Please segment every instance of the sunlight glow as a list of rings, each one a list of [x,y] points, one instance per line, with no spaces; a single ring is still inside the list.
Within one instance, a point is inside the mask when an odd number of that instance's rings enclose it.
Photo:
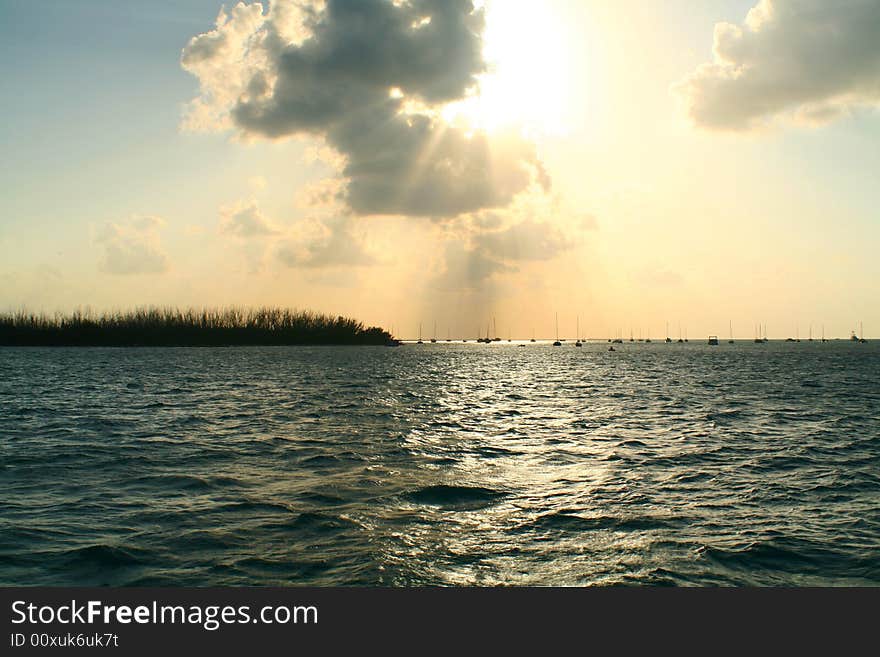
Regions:
[[[567,88],[570,83],[567,64],[568,51],[561,17],[549,3],[523,0],[494,0],[485,4],[486,20],[484,54],[491,70],[481,78],[478,95],[449,105],[443,111],[444,118],[451,122],[464,120],[480,130],[493,131],[518,126],[532,133],[558,135],[566,133],[565,108],[568,100]]]

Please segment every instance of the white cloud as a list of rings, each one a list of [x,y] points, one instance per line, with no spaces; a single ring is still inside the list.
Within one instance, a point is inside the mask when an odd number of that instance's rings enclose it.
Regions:
[[[675,86],[674,90],[683,99],[689,119],[699,127],[715,130],[741,131],[759,127],[778,117],[810,124],[825,123],[860,107],[877,106],[880,101],[880,3],[875,0],[762,0],[748,12],[744,24],[717,23],[714,32],[714,61],[703,65]]]
[[[352,217],[340,216],[328,219],[312,219],[300,223],[290,237],[279,244],[277,251],[277,259],[285,265],[291,267],[319,268],[324,267],[356,267],[376,264],[377,260],[366,251],[363,236],[356,232],[355,221]]]
[[[100,229],[95,241],[103,247],[103,256],[99,267],[107,273],[123,275],[136,274],[156,274],[166,272],[169,267],[168,258],[161,245],[160,232],[165,223],[161,218],[152,216],[139,216],[120,222],[108,222]]]
[[[240,201],[232,206],[221,208],[220,212],[221,218],[220,226],[222,232],[242,238],[264,237],[278,234],[279,232],[264,215],[255,200]]]
[[[570,212],[559,200],[539,195],[524,198],[512,208],[504,211],[487,211],[467,217],[456,226],[450,226],[445,254],[445,268],[436,281],[436,287],[455,287],[474,288],[495,275],[517,272],[520,264],[549,261],[575,248],[582,243],[584,232],[597,230],[597,223],[593,215]]]

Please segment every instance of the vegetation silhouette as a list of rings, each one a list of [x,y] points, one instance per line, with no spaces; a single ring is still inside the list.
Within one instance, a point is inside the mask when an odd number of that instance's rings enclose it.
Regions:
[[[79,309],[69,314],[57,313],[51,316],[23,311],[0,314],[0,346],[195,346],[284,345],[383,345],[392,341],[391,334],[378,327],[367,327],[354,319],[286,308],[266,307],[250,308],[242,307],[207,308],[140,307],[131,310],[95,313],[88,309]]]

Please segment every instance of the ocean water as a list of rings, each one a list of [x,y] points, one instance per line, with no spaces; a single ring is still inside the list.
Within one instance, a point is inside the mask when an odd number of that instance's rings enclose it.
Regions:
[[[880,344],[806,343],[624,344],[611,353],[604,342],[585,346],[440,344],[391,348],[0,348],[0,584],[8,585],[880,585]]]

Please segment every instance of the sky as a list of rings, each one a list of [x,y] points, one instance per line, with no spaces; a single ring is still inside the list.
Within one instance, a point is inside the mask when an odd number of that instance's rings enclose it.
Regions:
[[[407,338],[418,334],[472,338],[493,321],[499,337],[554,337],[557,312],[561,336],[602,338],[617,335],[643,337],[720,335],[751,338],[760,322],[772,337],[848,336],[852,329],[880,335],[878,201],[880,197],[880,4],[870,0],[565,1],[340,0],[226,4],[213,1],[0,0],[0,310],[67,311],[77,307],[276,305],[349,315]]]

